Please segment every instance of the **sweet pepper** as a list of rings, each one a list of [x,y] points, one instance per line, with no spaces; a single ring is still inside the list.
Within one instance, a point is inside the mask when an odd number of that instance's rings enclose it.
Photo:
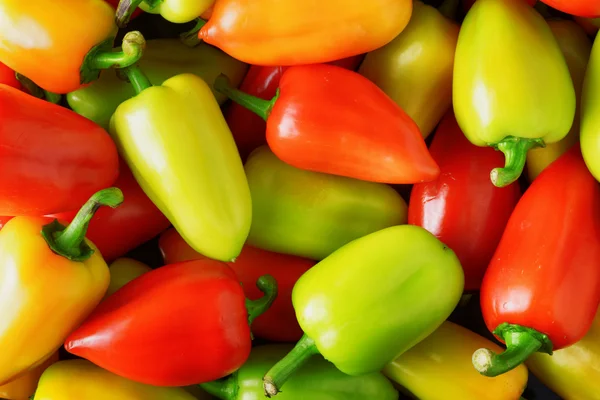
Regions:
[[[139,8],[148,13],[160,15],[168,21],[174,23],[183,24],[194,20],[200,16],[212,6],[215,0],[195,0],[191,1],[171,0],[120,0],[117,9],[116,16],[116,20],[119,27],[125,27],[134,13]]]
[[[584,17],[600,17],[600,3],[594,0],[540,0],[544,3],[556,9],[565,13],[577,16]]]
[[[30,398],[34,393],[38,384],[38,382],[43,372],[50,366],[59,360],[59,356],[58,352],[56,352],[42,363],[36,367],[21,375],[17,378],[1,386],[0,387],[0,398],[7,400],[25,400]]]
[[[586,165],[595,178],[600,181],[600,100],[597,95],[600,88],[600,36],[596,36],[587,68],[584,80],[581,103],[581,122],[580,143],[581,149]]]
[[[0,84],[3,84],[11,86],[15,88],[20,89],[21,85],[17,79],[16,80],[15,72],[4,64],[0,63]]]
[[[122,287],[134,279],[152,270],[149,266],[139,261],[129,258],[122,257],[111,263],[109,267],[110,275],[110,282],[105,294],[105,298],[113,294]]]

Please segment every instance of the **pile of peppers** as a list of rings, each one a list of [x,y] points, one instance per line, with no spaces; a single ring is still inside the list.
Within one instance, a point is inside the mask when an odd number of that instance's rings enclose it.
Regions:
[[[322,0],[318,2],[291,0],[0,0],[0,315],[0,400],[251,400],[274,398],[284,400],[513,400],[534,399],[600,400],[600,36],[600,2],[596,0]]]

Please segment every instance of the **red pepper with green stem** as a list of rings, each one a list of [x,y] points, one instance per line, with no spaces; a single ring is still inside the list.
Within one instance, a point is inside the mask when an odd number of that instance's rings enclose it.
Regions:
[[[21,89],[21,83],[16,79],[15,72],[4,64],[0,62],[0,84],[4,84],[13,87],[17,89]]]
[[[574,146],[539,175],[522,197],[511,216],[496,252],[486,272],[481,289],[481,307],[487,327],[507,345],[507,350],[498,355],[487,349],[479,349],[473,355],[473,363],[479,372],[488,376],[497,376],[519,365],[536,351],[548,353],[570,346],[584,337],[591,325],[600,302],[600,206],[600,187],[585,165],[578,145]]]
[[[331,65],[320,64],[290,67],[282,75],[278,92],[272,100],[266,101],[232,88],[224,75],[215,80],[215,89],[227,95],[234,101],[252,110],[266,121],[266,137],[270,148],[281,160],[297,168],[375,182],[404,184],[431,181],[439,175],[439,168],[431,156],[416,124],[403,110],[380,89],[366,78],[355,72]]]

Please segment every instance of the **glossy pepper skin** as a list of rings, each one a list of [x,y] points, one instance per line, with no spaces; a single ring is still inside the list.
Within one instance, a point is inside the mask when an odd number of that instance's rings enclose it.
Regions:
[[[62,360],[46,370],[42,376],[37,390],[33,400],[78,400],[82,399],[93,400],[101,400],[109,398],[113,400],[135,400],[139,399],[150,400],[195,400],[197,399],[182,388],[168,387],[157,387],[132,381],[109,372],[84,359]],[[206,395],[205,400],[211,398]]]
[[[526,363],[531,372],[546,385],[563,398],[569,400],[600,400],[600,313],[597,313],[593,323],[586,336],[576,343],[564,349],[556,351],[552,356],[540,353],[532,354]]]
[[[109,265],[110,277],[110,282],[104,297],[109,297],[122,287],[134,279],[148,272],[152,271],[152,268],[141,262],[133,259],[124,257],[117,259]]]
[[[16,79],[15,72],[4,64],[0,63],[0,84],[11,86],[17,89],[21,89],[21,83]]]
[[[105,261],[111,262],[158,235],[171,225],[169,221],[147,196],[136,181],[128,167],[121,159],[119,176],[114,185],[122,190],[125,200],[118,208],[103,208],[98,211],[89,226],[87,236],[96,246],[102,254]],[[72,221],[75,216],[75,212],[66,212],[52,216],[62,221]]]
[[[55,220],[35,217],[14,217],[0,230],[0,279],[2,283],[0,312],[3,316],[3,329],[0,335],[0,350],[4,355],[0,360],[0,385],[31,370],[49,358],[58,349],[69,333],[79,325],[101,300],[109,284],[109,273],[107,265],[92,243],[84,238],[86,225],[95,211],[102,205],[117,206],[123,199],[119,189],[106,189],[94,195],[82,208],[76,221],[65,228]]]
[[[580,143],[581,149],[586,165],[595,178],[600,181],[600,118],[598,114],[600,111],[600,101],[597,94],[600,89],[600,41],[597,36],[594,42],[591,54],[585,75],[581,103],[581,122]]]
[[[211,82],[222,73],[228,76],[235,87],[239,84],[247,71],[247,65],[229,56],[218,49],[203,43],[193,48],[187,46],[177,39],[154,39],[147,41],[143,56],[138,64],[153,84],[160,85],[166,80],[174,76],[185,73],[193,73],[207,82]],[[101,75],[99,79],[87,86],[72,92],[66,96],[69,106],[76,112],[108,129],[111,117],[119,105],[135,95],[135,90],[126,80],[120,79],[115,71],[107,71]],[[227,97],[213,89],[213,93],[220,104],[224,103]]]
[[[38,216],[77,209],[94,193],[113,184],[118,177],[118,155],[115,145],[103,129],[91,122],[67,109],[34,97],[14,88],[0,84],[0,188],[0,215],[9,216],[21,215]]]
[[[413,11],[409,24],[395,39],[386,45],[367,54],[359,69],[359,73],[371,80],[387,94],[415,121],[424,137],[430,134],[452,104],[452,81],[454,58],[459,30],[459,25],[436,9],[417,0],[413,4]]]
[[[398,400],[398,393],[390,382],[379,371],[355,377],[347,375],[341,372],[331,363],[327,361],[320,355],[316,355],[307,362],[306,366],[293,375],[286,384],[285,389],[278,395],[278,399],[285,400],[300,400],[304,399],[319,400],[362,400],[366,399],[389,400]],[[200,385],[221,400],[264,399],[264,394],[262,378],[271,366],[292,350],[293,346],[287,344],[255,346],[246,363],[236,372],[224,380],[207,383]]]
[[[51,365],[58,361],[59,357],[58,352],[55,352],[54,354],[41,364],[33,369],[15,379],[10,382],[0,386],[0,398],[7,400],[28,400],[35,392],[41,375]]]
[[[126,26],[132,14],[136,11],[137,7],[148,13],[160,15],[168,21],[177,24],[183,24],[192,21],[200,16],[212,6],[215,0],[125,0],[121,0],[117,8],[116,19],[118,25],[122,28]]]
[[[287,164],[276,157],[267,146],[263,146],[252,152],[245,165],[245,169],[252,198],[253,218],[247,244],[263,249],[275,252],[320,260],[351,241],[384,228],[405,223],[407,219],[407,205],[399,194],[388,185],[302,170]]]
[[[288,66],[329,62],[369,52],[388,43],[402,31],[409,21],[412,10],[412,3],[408,0],[374,0],[368,3],[356,0],[348,0],[343,3],[331,2],[320,3],[316,13],[314,3],[293,1],[267,0],[244,1],[234,0],[219,0],[215,4],[211,17],[198,33],[198,37],[208,43],[220,48],[235,58],[250,64],[270,66]]]
[[[548,20],[548,23],[560,47],[568,66],[576,94],[577,105],[575,117],[572,127],[566,137],[555,143],[547,144],[545,148],[535,148],[530,150],[527,155],[527,169],[529,180],[533,181],[541,172],[545,168],[567,151],[570,148],[578,142],[580,129],[580,118],[581,96],[584,78],[592,47],[592,43],[584,31],[577,23],[567,20]]]
[[[600,269],[596,268],[600,261],[600,187],[585,166],[578,147],[574,147],[545,169],[524,194],[513,212],[494,256],[486,272],[481,289],[481,308],[488,329],[507,344],[507,351],[499,355],[482,348],[473,354],[473,363],[482,374],[496,376],[515,367],[536,351],[548,353],[567,347],[582,339],[591,325],[600,301]]]
[[[591,18],[600,17],[600,5],[597,1],[593,0],[540,0],[544,3],[560,11],[573,15],[583,17],[589,17]]]
[[[256,302],[247,302],[234,271],[220,261],[205,259],[172,264],[156,269],[133,280],[102,302],[86,320],[70,334],[65,343],[66,350],[120,376],[142,383],[158,386],[184,386],[219,379],[237,370],[246,360],[250,352],[251,338],[249,323],[253,320],[253,307],[261,312],[272,302],[276,292],[272,278],[258,281],[262,289],[270,294]]]
[[[2,229],[2,228],[9,220],[13,218],[12,216],[4,217],[6,216],[0,216],[0,229]]]
[[[495,187],[489,180],[489,169],[502,162],[502,154],[490,148],[477,147],[467,140],[458,126],[453,113],[449,111],[439,125],[430,147],[430,152],[440,167],[442,172],[436,181],[413,185],[408,211],[408,223],[425,228],[453,250],[461,262],[465,275],[465,290],[479,290],[486,269],[496,249],[508,220],[520,196],[520,187],[515,183],[503,188]]]
[[[116,10],[119,4],[119,0],[104,0],[108,3]],[[131,18],[132,19],[138,16],[138,15],[142,13],[142,10],[139,8],[135,10],[132,15]]]
[[[264,377],[265,394],[275,396],[290,374],[312,355],[319,352],[342,372],[354,376],[380,371],[387,364],[418,343],[438,328],[454,309],[462,295],[464,280],[463,272],[455,253],[423,228],[409,225],[402,225],[383,229],[347,244],[313,267],[299,279],[293,290],[292,299],[298,321],[305,334],[292,351],[272,368]]]
[[[230,131],[209,86],[200,78],[192,74],[181,74],[167,80],[160,86],[152,86],[136,68],[130,76],[139,94],[119,106],[111,120],[110,132],[121,154],[131,169],[134,176],[146,194],[193,248],[205,256],[223,261],[232,261],[238,256],[247,237],[250,228],[252,208],[249,189],[240,158]],[[138,79],[145,79],[141,86]]]
[[[385,366],[382,372],[392,380],[408,390],[418,399],[436,400],[458,399],[467,400],[519,400],[527,384],[528,376],[527,368],[523,365],[495,379],[490,379],[479,374],[473,368],[470,357],[476,349],[483,346],[492,348],[496,351],[502,351],[501,347],[481,336],[461,326],[446,320],[436,331],[393,361]]]
[[[465,13],[468,12],[475,2],[477,0],[462,0],[463,10],[464,8]],[[537,2],[537,0],[525,0],[526,3],[532,6],[536,4]]]
[[[540,14],[521,0],[477,0],[465,18],[461,27],[455,57],[453,85],[453,105],[457,120],[466,137],[477,146],[490,146],[504,152],[506,159],[504,168],[494,168],[489,176],[496,186],[504,186],[518,179],[524,167],[527,152],[530,148],[556,142],[566,136],[573,124],[576,105],[575,92],[567,65],[551,29]]]
[[[250,107],[267,121],[266,135],[269,148],[284,162],[302,169],[375,182],[406,184],[434,180],[439,174],[439,168],[431,157],[417,125],[399,106],[374,84],[359,74],[337,66],[319,64],[290,67],[282,75],[277,96],[272,101],[266,101],[229,88],[225,84],[226,78],[218,79],[215,83],[215,88],[227,94],[235,101]]]
[[[280,341],[293,342],[299,340],[303,333],[297,322],[291,299],[291,295],[294,285],[300,277],[316,263],[304,258],[270,252],[246,245],[235,262],[228,263],[229,267],[233,269],[242,285],[246,297],[250,299],[259,299],[263,293],[254,285],[259,277],[267,274],[274,277],[278,285],[278,295],[271,307],[255,320],[252,327],[252,331],[255,336],[273,341]],[[170,229],[162,234],[159,240],[159,246],[166,264],[206,258],[192,249],[174,229]]]

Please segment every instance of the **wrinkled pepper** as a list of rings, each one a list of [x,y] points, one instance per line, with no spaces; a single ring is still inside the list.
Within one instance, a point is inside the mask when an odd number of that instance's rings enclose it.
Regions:
[[[9,216],[21,215],[38,216],[77,209],[94,193],[113,184],[118,177],[118,155],[114,143],[102,128],[67,109],[34,97],[14,88],[0,84],[0,172],[0,215]]]
[[[21,85],[19,81],[16,79],[15,72],[4,64],[0,63],[0,84],[4,84],[10,86],[11,86],[17,89],[21,89]]]
[[[587,68],[584,80],[581,102],[581,122],[580,143],[581,149],[586,165],[595,178],[600,181],[600,100],[597,95],[600,88],[600,36],[596,36]]]
[[[0,5],[0,43],[0,61],[15,71],[25,76],[43,89],[60,94],[68,93],[98,78],[101,70],[113,67],[123,68],[133,64],[139,60],[142,54],[144,41],[140,32],[130,32],[123,38],[123,51],[113,51],[113,44],[117,31],[114,19],[114,9],[103,0],[40,0],[33,2],[18,0],[1,0]]]
[[[238,256],[247,237],[250,228],[252,207],[249,190],[242,163],[230,131],[209,86],[200,78],[192,74],[182,74],[168,79],[160,86],[152,86],[138,67],[132,67],[125,70],[138,95],[120,105],[111,119],[110,132],[121,154],[131,169],[135,178],[146,194],[168,219],[194,250],[208,257],[224,261],[232,261]]]
[[[152,268],[141,262],[130,258],[119,258],[110,264],[109,268],[110,274],[110,282],[107,290],[105,294],[105,298],[110,296],[122,287],[134,279],[148,272],[152,271]]]
[[[0,398],[7,400],[28,400],[34,393],[38,385],[38,382],[42,374],[46,369],[59,360],[59,355],[57,351],[45,361],[41,364],[15,379],[6,384],[0,386]]]
[[[157,387],[132,381],[109,372],[97,366],[86,360],[76,359],[61,361],[48,368],[43,374],[33,400],[123,400],[198,400],[182,388],[168,387]],[[204,400],[212,398],[206,394]]]
[[[187,0],[120,0],[117,8],[116,17],[116,21],[119,27],[125,27],[134,13],[139,8],[144,11],[151,14],[158,14],[170,22],[180,24],[186,23],[194,20],[200,16],[212,6],[215,0],[195,0],[191,1]]]
[[[397,400],[399,396],[390,381],[378,371],[359,376],[350,376],[341,372],[331,363],[327,361],[320,355],[316,355],[309,360],[305,366],[289,378],[284,389],[278,397],[282,400],[301,400],[305,399],[318,400],[362,400],[366,399],[387,400]],[[248,360],[240,369],[226,379],[199,385],[218,398],[225,400],[264,399],[264,394],[262,378],[271,366],[292,350],[293,346],[284,344],[277,345],[264,345],[253,348]]]
[[[105,261],[110,262],[124,255],[135,248],[155,237],[170,226],[170,222],[152,202],[137,183],[126,163],[120,160],[120,169],[119,176],[114,185],[122,191],[125,199],[121,206],[115,209],[109,208],[104,208],[98,211],[88,227],[87,236],[96,246],[102,254]],[[72,221],[75,216],[75,212],[66,212],[51,216],[62,221]]]
[[[559,141],[567,135],[573,123],[576,105],[575,92],[568,68],[559,46],[548,24],[538,12],[521,0],[477,0],[462,23],[455,56],[453,87],[453,105],[458,123],[467,138],[477,146],[491,146],[505,154],[505,167],[491,170],[490,177],[494,185],[501,187],[516,181],[522,173],[528,149]]]
[[[212,82],[222,73],[230,77],[233,85],[238,86],[247,70],[247,65],[230,57],[220,50],[203,43],[194,48],[190,48],[176,39],[154,39],[147,41],[143,56],[138,63],[151,82],[156,85],[161,85],[166,80],[181,73],[192,73],[199,76],[207,82]],[[119,78],[117,72],[108,71],[102,74],[98,80],[85,87],[72,92],[66,96],[69,106],[76,112],[108,129],[111,117],[119,105],[135,95],[135,90],[127,81]],[[224,103],[227,97],[213,89],[213,93],[220,104]]]
[[[490,379],[479,374],[473,368],[470,357],[477,348],[483,346],[491,348],[497,351],[503,351],[499,346],[483,337],[461,326],[446,320],[438,329],[418,344],[387,365],[383,368],[383,373],[395,382],[410,391],[416,398],[430,400],[446,400],[450,399],[473,400],[518,400],[526,387],[528,378],[527,368],[523,365],[495,379]]]
[[[270,251],[298,256],[316,260],[321,260],[342,246],[367,234],[395,225],[407,223],[407,206],[402,197],[388,185],[302,170],[287,164],[277,158],[266,145],[255,150],[246,161],[245,168],[252,199],[252,210],[253,218],[247,244]]]
[[[576,16],[593,18],[600,17],[600,2],[593,0],[540,0],[544,3],[562,12]]]
[[[301,169],[375,182],[406,184],[433,180],[440,174],[439,168],[431,157],[417,125],[399,106],[374,84],[359,74],[337,66],[320,64],[290,67],[283,73],[276,96],[270,101],[251,96],[227,85],[227,77],[221,76],[215,82],[215,88],[261,116],[267,123],[266,137],[270,149],[284,162]]]
[[[245,362],[250,353],[251,343],[250,325],[254,319],[268,308],[278,293],[275,279],[267,275],[260,278],[256,283],[266,296],[254,301],[247,300],[233,270],[224,263],[207,258],[168,265],[144,274],[133,280],[102,302],[86,320],[70,334],[65,343],[66,350],[124,378],[155,386],[183,386],[216,380],[234,372]]]
[[[552,390],[566,400],[600,400],[600,310],[596,316],[590,329],[584,338],[569,347],[557,351],[551,356],[541,353],[534,353],[527,359],[526,363],[531,372]]]
[[[537,351],[549,354],[578,342],[588,332],[600,302],[600,193],[600,187],[585,165],[579,149],[576,145],[542,172],[525,193],[515,208],[484,278],[481,289],[481,306],[484,319],[489,330],[507,345],[507,350],[499,354],[483,347],[473,354],[473,363],[478,371],[487,376],[496,376],[506,372],[522,363],[533,353]]]
[[[395,101],[417,124],[423,137],[427,137],[432,131],[452,104],[452,82],[454,59],[459,30],[459,26],[452,20],[453,8],[457,0],[448,0],[440,11],[417,0],[413,4],[413,12],[408,26],[392,41],[386,45],[367,54],[359,69],[359,73],[371,80]]]
[[[254,284],[260,276],[268,274],[274,277],[278,285],[278,295],[271,307],[256,319],[252,326],[252,331],[255,336],[273,341],[293,342],[299,340],[303,333],[296,319],[291,299],[291,295],[293,287],[299,278],[316,263],[304,258],[270,252],[246,245],[235,262],[227,263],[235,272],[242,285],[246,297],[252,300],[260,298],[263,294]],[[193,250],[174,229],[169,229],[162,234],[159,240],[159,246],[165,263],[169,264],[198,259],[204,259],[205,257]]]
[[[269,66],[285,66],[323,63],[341,59],[372,51],[388,43],[398,35],[407,25],[412,11],[412,0],[374,0],[367,3],[359,0],[347,0],[342,3],[334,2],[322,2],[318,4],[300,1],[264,0],[255,0],[251,2],[241,2],[237,0],[219,0],[215,5],[209,21],[198,31],[198,37],[208,43],[222,49],[233,57],[249,64]]]
[[[422,227],[402,225],[384,229],[356,240],[344,246],[306,272],[293,287],[292,299],[297,318],[305,334],[291,351],[264,375],[264,387],[267,397],[275,396],[292,373],[309,360],[312,355],[320,353],[343,373],[354,376],[380,371],[387,364],[434,332],[448,317],[458,303],[463,292],[464,276],[459,261],[454,252]]]
[[[576,112],[574,122],[567,136],[555,143],[549,143],[543,148],[534,148],[529,151],[527,155],[527,168],[529,180],[533,181],[541,172],[545,168],[567,151],[570,148],[578,142],[580,129],[580,119],[581,95],[585,73],[592,48],[592,43],[583,30],[578,24],[572,21],[564,20],[548,20],[548,23],[560,47],[568,66],[573,83],[576,95]]]
[[[116,207],[124,200],[121,192],[114,187],[95,193],[82,208],[74,221],[66,227],[56,220],[34,217],[14,217],[0,230],[0,279],[4,301],[0,302],[0,313],[3,317],[3,327],[0,337],[0,384],[5,383],[43,363],[58,349],[69,333],[79,325],[101,300],[109,284],[109,273],[107,265],[90,241],[84,237],[90,219],[98,208],[104,205]]]
[[[489,169],[503,160],[501,154],[490,148],[484,148],[473,145],[464,136],[457,124],[453,112],[449,111],[439,125],[430,147],[430,152],[440,167],[442,172],[437,180],[427,183],[417,184],[412,188],[408,211],[408,223],[420,226],[428,230],[455,252],[461,263],[465,274],[465,290],[474,291],[479,290],[484,274],[500,240],[509,218],[520,196],[520,186],[515,183],[503,188],[495,187],[489,180]]]

